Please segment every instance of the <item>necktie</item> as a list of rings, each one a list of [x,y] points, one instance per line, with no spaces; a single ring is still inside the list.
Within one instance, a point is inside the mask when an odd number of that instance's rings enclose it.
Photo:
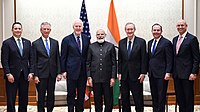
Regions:
[[[80,53],[81,51],[81,46],[80,41],[80,37],[78,35],[77,39],[77,43]]]
[[[47,38],[45,41],[46,45],[45,48],[46,46],[47,53],[49,57],[50,55],[50,47],[49,46]]]
[[[152,50],[152,54],[156,53],[155,52],[156,46],[157,41],[155,39]]]
[[[178,54],[179,49],[183,38],[184,37],[180,36],[177,42],[176,47],[176,54]]]
[[[18,43],[18,47],[20,52],[21,57],[23,54],[23,50],[22,45],[20,41],[22,40],[18,39],[17,38]]]
[[[131,51],[131,43],[133,42],[129,41],[128,48],[128,57],[130,57]]]

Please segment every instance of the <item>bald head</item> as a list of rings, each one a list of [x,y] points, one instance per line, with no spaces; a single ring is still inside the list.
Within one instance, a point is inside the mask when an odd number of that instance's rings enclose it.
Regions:
[[[178,32],[179,32],[180,35],[183,35],[187,30],[187,24],[185,20],[181,19],[179,20],[178,21],[176,27]]]

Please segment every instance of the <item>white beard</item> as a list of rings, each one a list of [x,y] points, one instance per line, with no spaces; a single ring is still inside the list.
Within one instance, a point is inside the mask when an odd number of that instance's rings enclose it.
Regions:
[[[102,43],[106,40],[104,39],[97,39],[98,44],[99,43]]]

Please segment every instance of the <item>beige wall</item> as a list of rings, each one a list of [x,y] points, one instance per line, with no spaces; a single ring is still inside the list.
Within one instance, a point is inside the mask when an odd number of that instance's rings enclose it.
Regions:
[[[54,0],[48,0],[51,6],[51,11],[58,11],[57,15],[54,15],[55,18],[59,17],[59,14],[62,13],[62,18],[58,21],[50,20],[51,16],[45,14],[41,15],[41,9],[37,12],[32,13],[32,12],[28,15],[25,13],[17,12],[17,19],[23,22],[29,15],[34,14],[40,13],[41,19],[33,18],[28,20],[28,24],[31,23],[32,25],[29,26],[23,25],[25,27],[24,36],[30,36],[32,41],[40,36],[39,27],[40,23],[44,21],[48,21],[52,23],[53,29],[51,34],[53,37],[57,37],[62,38],[66,35],[72,32],[72,23],[74,19],[79,17],[80,9],[82,0],[74,0],[70,2],[65,2],[68,0],[58,0],[61,1],[65,1],[64,3],[62,2],[57,4],[52,4]],[[124,24],[128,21],[133,21],[136,25],[137,29],[136,34],[140,36],[144,37],[148,40],[151,35],[150,31],[151,25],[145,27],[145,26],[140,25],[141,20],[137,18],[138,16],[134,20],[136,14],[145,16],[142,18],[146,18],[146,13],[139,13],[143,11],[139,8],[137,9],[133,8],[134,4],[131,1],[133,0],[127,0],[127,3],[120,0],[114,0],[115,5],[115,9],[117,13],[118,20],[120,31],[121,37],[125,37],[124,28]],[[110,2],[109,0],[102,0],[101,2],[97,0],[86,0],[86,4],[88,16],[90,24],[91,33],[94,38],[96,29],[100,27],[106,30],[107,26],[107,19]],[[11,25],[14,20],[14,5],[13,0],[1,0],[0,3],[0,47],[3,39],[5,39],[11,35]],[[189,27],[188,28],[189,32],[190,32],[197,36],[200,42],[200,0],[185,0],[185,9],[184,13],[185,17],[184,17],[188,23]],[[36,5],[30,4],[36,7],[38,3],[45,2],[45,0],[17,0],[18,11],[21,10],[27,12],[26,10],[19,9],[25,7],[23,6],[29,3],[32,2]],[[169,36],[166,32],[170,32],[168,27],[163,24],[165,24],[163,20],[159,21],[160,20],[154,20],[154,22],[158,22],[162,24],[164,28],[163,35],[172,38],[171,35],[176,35],[177,33],[175,26],[174,20],[171,25],[173,28],[173,32]],[[148,23],[153,24],[153,22],[151,19],[147,20],[144,19],[142,24]],[[70,10],[62,10],[60,9],[65,8],[65,6],[70,8]],[[145,0],[138,1],[136,0],[138,4],[144,4],[141,2]],[[29,35],[32,31],[36,32],[34,35]],[[157,4],[157,7],[152,7],[160,10],[160,8]],[[54,8],[59,6],[63,6],[58,9]],[[43,12],[48,11],[46,8]],[[61,29],[60,31],[56,31],[57,29]],[[149,5],[145,3],[146,7]],[[31,7],[28,10],[32,10]],[[35,8],[35,11],[39,10]],[[166,18],[164,16],[160,18]],[[148,34],[148,37],[144,36]],[[163,0],[166,2],[168,0]],[[158,17],[162,15],[157,15]],[[27,29],[30,30],[31,31],[27,31]],[[154,15],[156,18],[156,14]]]
[[[200,1],[198,0],[197,1],[197,36],[199,40],[200,43]]]

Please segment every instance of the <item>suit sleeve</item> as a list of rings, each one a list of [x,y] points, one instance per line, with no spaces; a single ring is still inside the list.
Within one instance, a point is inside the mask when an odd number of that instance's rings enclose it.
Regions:
[[[141,43],[141,74],[146,74],[147,72],[147,60],[148,62],[147,57],[146,44],[145,40],[142,40]]]
[[[67,72],[66,64],[68,53],[68,44],[67,46],[68,43],[66,39],[68,37],[65,37],[62,42],[61,45],[61,72]]]
[[[32,43],[32,51],[31,56],[32,54],[31,58],[32,56],[31,61],[32,59],[31,63],[32,61],[32,70],[34,74],[34,76],[38,76],[38,72],[36,68],[37,63],[36,65],[37,60],[37,56],[36,47],[35,43]]]
[[[34,69],[33,58],[33,52],[31,43],[30,41],[29,48],[29,65],[30,73],[34,73]]]
[[[165,47],[165,53],[167,65],[166,68],[166,73],[172,73],[173,61],[173,47],[171,42],[170,41],[166,44],[168,45]]]
[[[91,67],[92,55],[92,51],[89,45],[87,56],[86,64],[87,76],[87,77],[91,77]]]
[[[10,51],[8,44],[9,43],[3,42],[1,50],[1,61],[3,68],[4,72],[4,76],[5,78],[7,73],[8,75],[10,73],[9,60],[9,54],[10,56],[9,51],[10,53],[9,49]]]
[[[199,44],[197,38],[196,37],[192,39],[194,40],[191,41],[191,45],[193,58],[193,62],[192,73],[194,74],[198,74],[199,67],[200,57],[199,48]]]
[[[119,42],[118,55],[118,74],[121,74],[122,72],[122,67],[121,62],[122,64],[122,60],[121,49],[120,51],[121,44],[120,43],[122,42]]]
[[[61,72],[61,68],[60,59],[59,48],[59,44],[57,40],[56,43],[56,48],[57,46],[56,50],[57,58],[56,56],[57,60],[57,74],[60,74]]]
[[[116,51],[114,46],[113,44],[111,52],[112,62],[112,78],[114,78],[114,80],[117,76],[117,69],[116,65],[117,67],[116,60]]]

